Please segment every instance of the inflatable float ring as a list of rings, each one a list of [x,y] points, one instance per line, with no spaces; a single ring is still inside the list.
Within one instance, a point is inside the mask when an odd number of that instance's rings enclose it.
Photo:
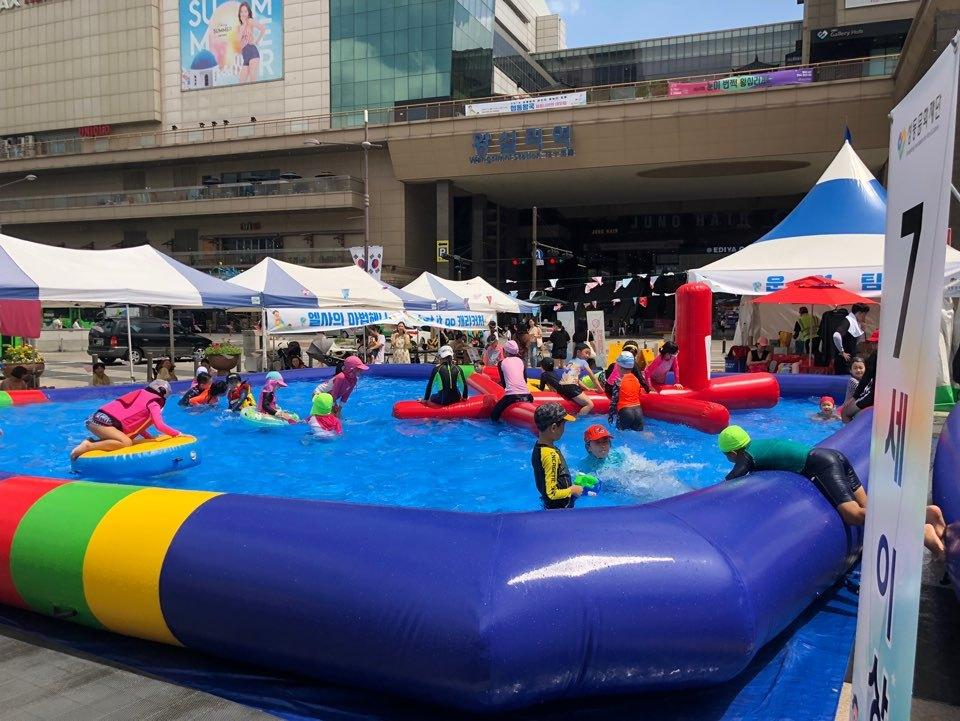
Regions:
[[[88,451],[71,462],[73,472],[82,476],[103,479],[139,477],[158,475],[196,466],[200,463],[196,437],[189,435],[180,435],[175,437],[161,436],[151,439],[138,438],[131,446],[112,451]]]

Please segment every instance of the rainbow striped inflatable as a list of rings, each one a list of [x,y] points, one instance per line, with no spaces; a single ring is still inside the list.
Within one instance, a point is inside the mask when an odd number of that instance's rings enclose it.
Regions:
[[[38,403],[48,402],[48,398],[44,392],[40,390],[27,390],[23,391],[0,391],[0,408]]]

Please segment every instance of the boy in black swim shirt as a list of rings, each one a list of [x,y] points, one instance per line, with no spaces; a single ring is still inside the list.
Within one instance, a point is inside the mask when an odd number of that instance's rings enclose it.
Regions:
[[[563,435],[566,422],[574,420],[559,403],[547,403],[537,408],[534,415],[534,421],[540,434],[532,452],[532,463],[536,485],[541,497],[544,509],[573,508],[575,501],[583,492],[583,487],[572,483],[570,473],[562,454],[553,444]]]

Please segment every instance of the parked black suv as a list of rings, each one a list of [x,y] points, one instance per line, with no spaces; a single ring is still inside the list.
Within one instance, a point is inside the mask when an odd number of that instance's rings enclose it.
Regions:
[[[123,318],[109,318],[100,321],[89,330],[88,339],[88,353],[92,356],[96,355],[105,364],[128,359],[127,338],[127,321]],[[134,363],[145,361],[147,352],[151,352],[157,357],[169,355],[169,324],[166,320],[154,318],[133,318],[131,321],[132,355]],[[174,324],[174,348],[177,358],[192,358],[196,350],[208,347],[213,342],[208,338],[193,334],[181,326]]]

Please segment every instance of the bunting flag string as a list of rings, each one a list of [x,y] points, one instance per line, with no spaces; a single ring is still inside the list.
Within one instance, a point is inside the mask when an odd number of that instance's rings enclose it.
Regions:
[[[549,282],[552,289],[556,288],[558,280],[559,279],[548,279],[548,283]]]

